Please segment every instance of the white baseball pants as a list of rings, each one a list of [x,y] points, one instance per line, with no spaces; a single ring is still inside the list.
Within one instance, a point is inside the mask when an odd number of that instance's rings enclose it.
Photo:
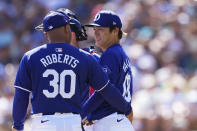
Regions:
[[[53,115],[37,115],[37,114],[32,116],[32,122],[31,131],[82,131],[81,126],[81,119],[80,115],[76,114],[68,113],[59,114],[61,113],[56,113]]]
[[[91,126],[84,126],[85,130],[86,131],[134,131],[134,129],[132,125],[128,119],[127,119],[125,115],[114,113],[97,121]]]

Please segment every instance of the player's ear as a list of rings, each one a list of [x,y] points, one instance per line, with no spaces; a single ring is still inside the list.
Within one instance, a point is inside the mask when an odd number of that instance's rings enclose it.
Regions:
[[[118,36],[119,28],[115,27],[112,31],[112,32],[114,36]]]
[[[76,46],[74,47],[79,47],[79,44],[76,38],[76,34],[73,32],[71,32],[71,45]]]
[[[64,25],[64,30],[66,34],[69,34],[71,32],[70,27],[68,24],[65,26]]]
[[[70,43],[71,41],[71,36],[72,38],[71,33],[70,26],[67,24],[68,25],[64,26],[64,31],[67,42]]]

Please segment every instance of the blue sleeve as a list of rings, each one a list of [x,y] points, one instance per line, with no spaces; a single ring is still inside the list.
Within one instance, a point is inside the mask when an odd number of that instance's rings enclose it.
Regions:
[[[102,68],[97,61],[93,56],[89,56],[88,63],[89,61],[88,70],[88,82],[92,87],[94,90],[98,90],[105,86],[108,81],[109,81],[108,78],[107,73],[106,75]]]
[[[16,78],[14,86],[25,90],[29,92],[32,90],[31,87],[32,83],[31,82],[30,72],[30,68],[28,68],[28,59],[26,55],[24,56],[23,57],[20,63],[16,77]]]
[[[131,107],[130,102],[126,102],[126,101],[120,93],[118,89],[113,85],[110,83],[109,82],[106,86],[106,87],[101,90],[97,91],[97,93],[93,93],[95,94],[89,99],[88,100],[83,106],[83,110],[88,110],[86,111],[85,111],[84,115],[85,115],[90,112],[94,110],[103,102],[103,101],[102,97],[103,98],[111,105],[119,111],[125,113],[123,114],[128,115],[131,111],[132,110]]]
[[[28,66],[28,59],[26,55],[24,55],[20,63],[16,77],[15,84],[15,94],[14,98],[13,105],[12,115],[14,123],[13,122],[13,127],[16,129],[20,130],[24,128],[24,122],[26,114],[29,101],[29,95],[31,91],[31,81],[30,72]]]
[[[13,104],[12,116],[13,118],[13,128],[17,129],[18,130],[23,130],[24,126],[25,116],[26,118],[27,109],[29,101],[29,95],[30,93],[26,91],[16,88],[15,91],[14,99]]]
[[[126,102],[126,101],[120,93],[120,92],[117,87],[116,87],[110,83],[102,90],[100,91],[99,92],[107,102],[113,106],[113,107],[117,109],[121,112],[122,112],[126,115],[128,115],[131,111],[132,110],[131,107],[130,102]]]
[[[92,112],[102,104],[104,100],[102,97],[102,95],[97,92],[93,92],[95,93],[83,104],[82,111],[83,111],[81,115],[82,119],[88,115],[88,113]]]
[[[119,75],[116,74],[119,74],[120,71],[119,66],[120,65],[118,59],[118,58],[115,53],[114,53],[111,51],[107,51],[106,53],[105,51],[100,59],[100,63],[99,61],[100,64],[107,73],[110,80],[113,84],[116,84]]]

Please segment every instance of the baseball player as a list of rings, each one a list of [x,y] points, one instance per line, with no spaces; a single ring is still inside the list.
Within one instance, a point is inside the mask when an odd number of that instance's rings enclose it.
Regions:
[[[107,73],[109,77],[111,82],[118,88],[127,102],[131,103],[132,93],[132,75],[130,61],[129,57],[126,54],[119,43],[122,37],[123,33],[121,29],[122,27],[122,23],[118,15],[111,11],[104,11],[97,12],[93,23],[85,26],[93,27],[94,31],[94,35],[96,43],[96,45],[102,49],[103,53],[100,58],[99,62]],[[90,124],[92,123],[87,123],[87,118],[89,122],[95,121],[93,125],[93,131],[132,131],[134,130],[130,122],[126,118],[123,114],[125,114],[113,107],[102,98],[101,99],[101,95],[95,92],[89,101],[89,103],[86,103],[83,108],[85,117],[86,112],[92,112],[82,121],[85,123]],[[95,106],[92,105],[95,104]],[[101,106],[96,106],[99,105]]]
[[[81,131],[81,119],[79,114],[82,112],[82,104],[81,93],[85,87],[87,89],[87,84],[91,85],[98,94],[101,94],[104,99],[109,103],[127,116],[131,121],[131,107],[129,103],[124,100],[124,99],[118,91],[110,82],[107,75],[105,74],[100,66],[94,58],[89,54],[69,44],[71,39],[70,22],[69,17],[60,13],[55,11],[51,11],[43,18],[43,29],[49,41],[49,43],[38,47],[27,52],[23,57],[20,63],[15,82],[15,94],[13,104],[13,131],[23,131],[25,118],[30,97],[32,106],[31,110],[32,118],[32,131]]]
[[[87,40],[87,36],[86,31],[84,27],[80,22],[76,15],[70,10],[66,8],[61,8],[57,9],[57,11],[69,17],[70,21],[71,35],[72,33],[71,41],[71,45],[72,45],[79,48],[80,47],[79,45],[79,41]],[[86,86],[90,88],[88,88],[83,90],[82,94],[81,92],[82,103],[84,103],[93,93],[94,92],[92,87],[88,85]],[[100,55],[96,53],[96,51],[94,47],[92,46],[89,48],[83,48],[83,50],[88,52],[98,61],[100,57]],[[43,24],[38,25],[40,26],[35,27],[36,30],[44,32],[43,28]],[[90,125],[89,127],[86,127],[86,128],[91,129]],[[87,129],[85,130],[88,131]],[[83,129],[83,126],[82,127]]]
[[[71,33],[72,37],[71,38],[71,42],[70,44],[74,46],[79,48],[79,41],[82,41],[87,40],[87,36],[86,31],[84,27],[80,22],[75,14],[76,13],[74,13],[70,10],[66,8],[60,8],[55,11],[62,13],[64,15],[65,15],[69,17]],[[81,94],[82,102],[83,103],[88,99],[89,95],[88,96],[89,92],[89,89],[87,88],[86,90],[85,88]],[[86,48],[82,50],[88,51],[91,54],[97,59],[98,59],[98,55],[94,53],[93,55],[94,50],[93,52],[90,48]],[[41,24],[35,27],[36,30],[44,32],[43,24]]]

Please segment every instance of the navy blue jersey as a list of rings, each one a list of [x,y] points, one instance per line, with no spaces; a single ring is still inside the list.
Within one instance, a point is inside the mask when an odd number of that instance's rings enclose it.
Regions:
[[[114,44],[105,51],[101,56],[99,61],[103,68],[107,73],[112,84],[113,84],[118,88],[120,92],[127,102],[131,102],[132,92],[132,76],[130,60],[120,45],[121,44]],[[119,112],[119,111],[110,105],[100,97],[98,97],[97,101],[98,103],[102,103],[96,110],[89,115],[89,119],[92,120],[100,119],[115,112]]]
[[[68,44],[57,43],[55,44],[47,44],[34,49],[26,53],[22,59],[20,64],[15,83],[15,87],[26,91],[31,92],[32,114],[38,113],[57,112],[69,112],[80,113],[82,100],[82,93],[87,87],[87,83],[89,83],[95,87],[101,87],[105,85],[107,81],[106,77],[101,76],[96,78],[98,76],[100,71],[102,75],[102,71],[99,69],[100,67],[96,62],[92,56],[83,51]]]
[[[93,90],[91,86],[87,85],[88,88],[85,88],[83,91],[81,95],[82,97],[82,103],[86,103],[85,102],[89,97],[90,96],[93,94]],[[83,50],[88,52],[89,53],[98,61],[100,57],[100,55],[96,53],[96,50],[95,49],[87,48],[83,48]]]
[[[132,80],[131,63],[129,58],[126,54],[120,44],[114,44],[114,45],[108,48],[102,55],[99,62],[103,68],[107,73],[111,82],[112,83],[118,88],[125,99],[126,101],[131,102],[132,90]]]

